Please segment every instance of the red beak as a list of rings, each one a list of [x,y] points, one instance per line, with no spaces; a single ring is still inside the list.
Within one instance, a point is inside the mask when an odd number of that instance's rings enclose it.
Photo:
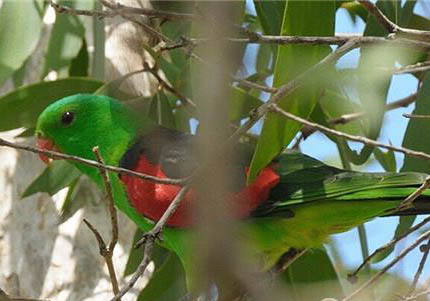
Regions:
[[[36,144],[37,142],[37,146],[42,149],[45,150],[57,151],[57,150],[52,140],[47,139],[43,138],[38,138]],[[46,164],[50,164],[49,163],[51,159],[45,155],[41,154],[39,154],[40,159]]]

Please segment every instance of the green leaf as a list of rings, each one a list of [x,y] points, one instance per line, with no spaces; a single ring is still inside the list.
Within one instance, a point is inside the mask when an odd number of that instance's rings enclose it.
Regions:
[[[86,78],[67,78],[55,81],[43,82],[19,88],[10,93],[0,97],[0,122],[0,131],[5,131],[21,127],[31,128],[35,128],[37,119],[46,106],[63,97],[78,93],[91,93],[101,86],[102,82]]]
[[[93,203],[101,198],[101,192],[90,179],[85,176],[80,176],[69,185],[69,189],[65,199],[62,205],[60,213],[60,218],[59,222],[60,224],[65,222],[71,217],[80,209],[84,207],[85,205]]]
[[[130,100],[130,101],[136,98],[136,96],[126,94],[120,90],[120,87],[124,81],[133,76],[142,72],[143,71],[137,70],[139,71],[134,71],[121,76],[104,84],[100,87],[93,93],[96,95],[104,95],[112,97],[117,99],[124,100]]]
[[[407,232],[413,224],[415,220],[416,216],[401,216],[399,219],[399,224],[397,225],[393,239],[401,236]],[[383,260],[389,256],[394,250],[394,246],[390,248],[389,248],[378,254],[371,260],[371,263],[377,263]]]
[[[272,46],[263,44],[259,46],[258,51],[257,57],[256,68],[257,72],[263,72],[269,69],[271,69],[271,67],[269,64],[271,60],[273,51],[273,47]]]
[[[264,34],[271,35],[279,35],[281,31],[281,26],[283,18],[283,13],[285,9],[286,3],[287,2],[281,1],[254,0],[254,4],[261,26],[262,24]]]
[[[339,7],[342,8],[346,9],[354,23],[356,22],[356,18],[359,17],[365,22],[367,22],[368,13],[367,11],[362,5],[355,1],[351,1],[347,0],[349,1],[336,1],[337,5],[338,4],[340,3]]]
[[[430,119],[415,119],[413,118],[409,120],[402,146],[417,151],[421,151],[426,153],[430,153],[430,145],[428,142],[430,138]],[[416,107],[413,113],[414,114],[430,115],[430,74],[427,73],[422,83],[421,89],[419,91],[416,102]],[[409,156],[405,156],[404,163],[400,171],[402,172],[411,171],[429,173],[430,169],[430,161]],[[397,238],[406,232],[411,227],[417,216],[401,216],[393,238]],[[390,249],[378,256],[377,261],[381,260],[388,256],[394,249]]]
[[[320,300],[326,297],[335,298],[333,299],[341,300],[344,295],[340,281],[335,269],[327,253],[324,249],[314,249],[310,250],[298,259],[283,273],[282,278],[289,287],[289,292],[291,292],[291,296],[294,301],[309,300]]]
[[[127,262],[126,267],[124,271],[124,277],[129,275],[135,272],[138,266],[143,258],[143,253],[141,248],[137,249],[133,247],[137,242],[137,241],[141,239],[144,233],[139,229],[137,229],[134,235],[133,241],[131,249],[129,253],[129,258]],[[163,265],[163,263],[167,260],[171,253],[170,251],[164,248],[157,244],[155,244],[154,247],[152,260],[157,269],[158,267]]]
[[[405,134],[402,146],[417,151],[421,151],[426,153],[430,153],[430,119],[426,119],[410,118]],[[412,114],[426,115],[430,115],[430,73],[427,73],[417,96],[415,109]],[[405,155],[404,164],[400,171],[412,171],[430,173],[430,161],[428,160],[418,158]]]
[[[171,106],[169,100],[165,94],[161,91],[155,95],[151,105],[150,113],[150,117],[154,120],[160,125],[170,128],[175,129],[175,118],[173,115]]]
[[[171,253],[163,265],[155,269],[153,276],[147,285],[138,297],[138,301],[151,301],[155,300],[160,301],[165,301],[176,300],[183,296],[187,293],[185,278],[185,273],[179,258],[175,254]]]
[[[230,120],[234,121],[239,120],[243,118],[248,116],[249,112],[253,109],[261,105],[262,101],[258,98],[248,93],[242,89],[237,87],[232,87],[231,100],[230,102],[229,115]]]
[[[378,148],[375,148],[374,153],[376,159],[387,172],[396,172],[397,170],[397,166],[395,158],[394,151],[391,150],[384,152]]]
[[[43,0],[34,0],[30,1],[2,1],[2,5],[0,11],[0,85],[18,69],[19,69],[28,57],[32,54],[35,49],[40,36],[42,27],[43,5]]]
[[[89,58],[87,48],[87,44],[85,40],[86,39],[83,39],[82,44],[82,46],[78,54],[75,58],[71,60],[69,71],[69,76],[81,76],[83,77],[88,76],[89,60]]]
[[[80,19],[80,17],[69,14],[56,14],[55,24],[53,26],[45,59],[44,71],[42,77],[43,78],[52,70],[61,71],[62,68],[69,66],[70,62],[77,56],[82,47],[84,36],[85,38],[85,29]],[[92,1],[81,1],[59,1],[58,3],[74,8],[83,9],[92,9]]]
[[[33,181],[27,188],[24,192],[22,196],[24,198],[38,192],[47,192],[52,196],[64,187],[68,186],[79,177],[80,173],[74,166],[66,161],[62,160],[58,160],[50,163],[48,167],[44,170],[42,174]]]
[[[328,89],[324,91],[324,95],[318,102],[325,116],[327,121],[332,120],[344,115],[353,113],[362,112],[361,106],[354,102],[346,96],[332,89]],[[355,135],[362,135],[363,133],[361,120],[355,120],[344,124],[337,124],[332,126],[337,130],[350,134]]]
[[[377,46],[369,46],[361,47],[360,52],[360,58],[358,70],[358,79],[357,90],[360,102],[366,115],[367,127],[369,131],[364,134],[371,139],[376,139],[379,135],[383,119],[388,91],[391,83],[392,73],[386,71],[393,68],[396,60],[403,54],[397,49],[387,48],[386,46],[375,45]],[[379,1],[375,4],[392,20],[398,20],[398,14],[400,5],[400,1]],[[350,161],[357,165],[361,165],[365,163],[373,152],[373,148],[365,144],[359,154],[348,149],[347,153]],[[386,36],[387,32],[385,28],[380,25],[372,15],[368,20],[364,33],[365,36]]]
[[[400,18],[398,24],[399,26],[404,27],[409,27],[410,21],[413,15],[413,11],[417,2],[416,0],[407,0],[409,1],[405,1],[405,3],[401,10]]]
[[[316,2],[302,1],[291,1],[286,5],[281,34],[284,35],[292,35],[329,36],[334,34],[334,30],[335,8],[334,1],[320,1]],[[298,123],[286,119],[274,113],[270,113],[266,115],[261,135],[250,168],[248,181],[252,181],[261,169],[267,165],[294,137],[301,127]],[[274,75],[274,86],[278,87],[286,83],[302,72],[316,63],[332,50],[327,45],[321,46],[291,45],[281,45],[278,49],[278,53]],[[303,87],[282,100],[279,105],[285,110],[301,117],[306,118],[311,114],[320,93],[320,89],[318,85],[315,87]]]

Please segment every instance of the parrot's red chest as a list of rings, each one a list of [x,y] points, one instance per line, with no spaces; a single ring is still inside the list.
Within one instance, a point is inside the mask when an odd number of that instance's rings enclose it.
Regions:
[[[121,180],[125,185],[128,196],[132,204],[139,213],[154,221],[158,221],[175,197],[181,187],[174,185],[159,184],[135,177],[127,175],[121,175]],[[261,203],[267,200],[271,189],[279,183],[279,175],[269,167],[265,167],[260,173],[254,182],[237,193],[235,193],[232,199],[234,203],[235,213],[235,217],[240,218],[247,217]],[[193,222],[192,215],[195,196],[194,191],[190,190],[186,195],[178,207],[176,211],[168,220],[167,225],[175,227],[183,227],[190,226]],[[139,159],[134,171],[143,173],[161,178],[166,178],[166,176],[158,165],[151,164],[143,155]]]

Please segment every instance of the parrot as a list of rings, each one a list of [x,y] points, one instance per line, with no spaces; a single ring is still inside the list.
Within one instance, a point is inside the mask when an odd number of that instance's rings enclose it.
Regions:
[[[261,270],[268,270],[275,265],[279,258],[291,248],[301,249],[321,247],[331,234],[345,232],[375,217],[394,214],[399,203],[417,189],[425,180],[427,174],[412,172],[392,173],[372,173],[344,170],[327,165],[318,160],[299,152],[284,150],[269,165],[262,169],[252,183],[247,184],[246,178],[253,152],[252,146],[237,143],[234,154],[239,158],[230,164],[235,164],[234,185],[231,189],[231,199],[234,217],[240,225],[239,239],[244,241],[252,254],[261,264]],[[106,164],[125,168],[161,178],[181,179],[190,176],[197,167],[195,148],[195,136],[158,125],[148,117],[143,117],[124,103],[108,96],[88,94],[76,94],[57,100],[45,108],[38,118],[35,131],[38,146],[45,150],[53,150],[87,159],[94,160],[93,148],[97,145]],[[124,213],[143,231],[149,231],[160,218],[180,190],[180,186],[153,182],[126,174],[109,172],[115,206]],[[199,198],[191,188],[164,227],[162,245],[177,254],[184,268],[188,287],[193,287],[194,257],[191,243],[194,224],[193,205]],[[396,214],[428,213],[430,193],[427,189],[414,203],[415,207]],[[103,180],[97,168],[73,161],[74,165],[96,183],[101,189],[105,189]],[[39,155],[44,162],[50,161],[45,155]]]

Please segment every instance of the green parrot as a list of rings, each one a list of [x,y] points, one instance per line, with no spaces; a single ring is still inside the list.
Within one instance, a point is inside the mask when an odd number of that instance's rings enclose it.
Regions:
[[[317,160],[297,152],[283,152],[261,171],[252,184],[246,185],[246,174],[253,150],[238,144],[237,151],[239,159],[232,163],[236,172],[232,175],[236,187],[232,187],[232,200],[235,204],[234,216],[240,221],[240,239],[244,241],[251,254],[262,263],[262,270],[270,269],[289,248],[307,248],[320,247],[331,234],[344,232],[375,217],[392,214],[401,201],[422,184],[427,175],[413,172],[403,173],[368,173],[348,171],[328,166]],[[193,136],[159,126],[150,120],[137,116],[135,112],[120,102],[110,97],[86,94],[77,94],[59,100],[48,106],[38,118],[36,132],[39,147],[94,160],[93,147],[98,146],[107,164],[118,166],[162,178],[182,178],[190,175],[197,167]],[[180,189],[180,186],[160,184],[123,174],[110,173],[115,205],[137,224],[142,231],[148,231],[162,215]],[[192,288],[193,260],[191,245],[193,222],[192,210],[194,201],[197,197],[192,190],[187,193],[176,211],[169,219],[163,231],[163,246],[178,254],[186,273],[188,286]],[[97,168],[74,162],[73,164],[103,189],[104,185]],[[407,210],[409,214],[429,212],[425,202],[430,196],[430,191],[425,191],[415,205],[424,207]]]

